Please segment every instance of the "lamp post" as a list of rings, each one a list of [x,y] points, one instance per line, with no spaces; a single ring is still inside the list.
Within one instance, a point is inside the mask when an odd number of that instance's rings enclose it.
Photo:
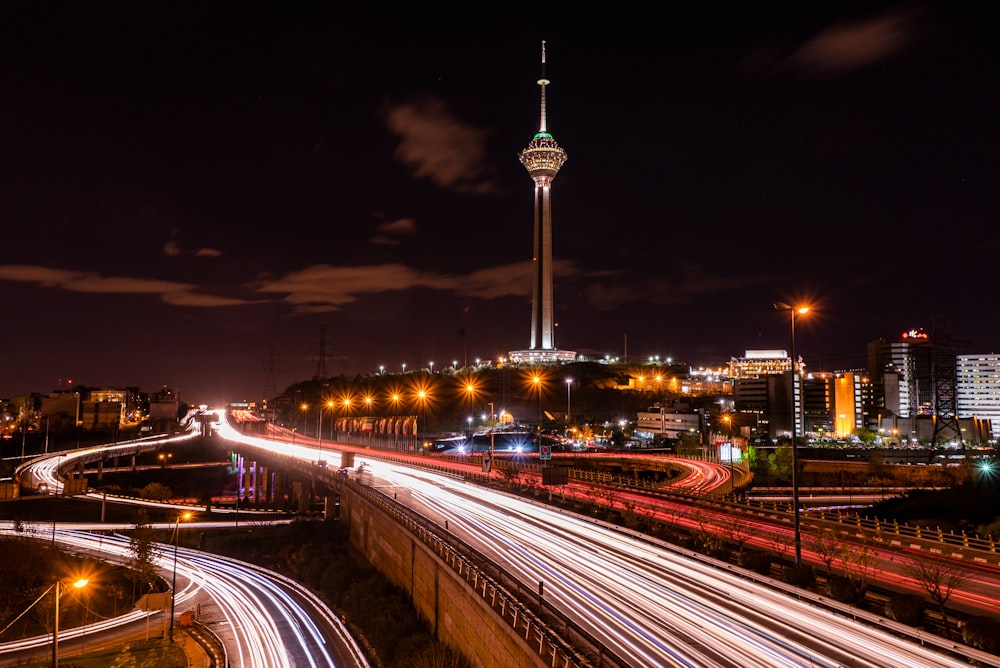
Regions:
[[[57,580],[53,586],[55,598],[53,637],[52,658],[52,664],[53,668],[58,668],[58,641],[59,619],[59,603],[61,592],[61,581]],[[78,589],[85,587],[88,583],[88,579],[81,579],[72,583],[72,586]]]
[[[795,313],[804,314],[809,311],[809,307],[794,307],[782,302],[773,304],[775,309],[781,311],[788,311],[790,315],[791,390],[790,388],[792,456],[792,491],[795,561],[795,567],[799,569],[802,565],[801,546],[801,529],[799,501],[797,440],[798,424],[796,409],[797,366],[795,350]]]
[[[489,402],[491,423],[490,430],[490,470],[488,473],[492,470],[492,465],[494,458],[494,443],[495,421],[494,402]]]
[[[541,377],[536,374],[532,379],[533,384],[535,385],[538,396],[538,422],[537,443],[540,449],[541,443],[542,419],[541,396]]]
[[[372,411],[373,399],[371,395],[366,395],[363,400],[366,407],[366,424],[364,428],[371,430],[366,432],[369,435],[365,438],[370,444],[374,433],[374,426],[372,423]]]
[[[177,563],[179,536],[179,523],[181,519],[189,520],[191,513],[186,513],[177,516],[175,524],[175,546],[173,558],[173,569],[171,593],[171,608],[169,630],[169,641],[173,644],[174,618],[176,598],[176,581]]]
[[[343,399],[344,415],[345,420],[344,422],[345,430],[347,433],[348,438],[351,432],[350,425],[350,411],[352,403],[352,400],[349,396]]]
[[[318,425],[317,432],[318,446],[317,465],[321,461],[322,449],[322,420],[323,404],[319,402],[318,406]]]
[[[730,476],[730,494],[732,497],[735,493],[735,485],[733,459],[733,453],[734,447],[732,425],[732,417],[728,415],[721,417],[726,424],[729,441],[728,463]]]
[[[425,430],[427,426],[426,424],[425,405],[427,394],[425,390],[422,389],[417,392],[417,397],[420,407],[420,417],[424,423]],[[420,420],[418,420],[417,429],[417,439],[418,445],[422,445],[420,434]]]
[[[398,451],[398,405],[400,400],[400,396],[398,392],[394,392],[391,397],[394,412],[393,427],[392,426],[393,434],[393,447],[394,451]]]
[[[567,430],[571,422],[571,388],[573,380],[572,378],[566,378],[567,396]]]

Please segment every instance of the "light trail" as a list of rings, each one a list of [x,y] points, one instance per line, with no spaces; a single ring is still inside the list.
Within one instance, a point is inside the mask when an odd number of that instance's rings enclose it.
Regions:
[[[206,617],[218,617],[210,626],[225,644],[230,666],[287,668],[306,666],[313,668],[334,667],[338,665],[327,634],[351,655],[347,665],[367,668],[368,664],[362,652],[332,611],[315,596],[293,581],[254,565],[180,547],[177,552],[177,572],[179,579],[176,604],[178,614],[186,607],[200,602]],[[119,535],[110,536],[83,531],[57,530],[53,538],[61,545],[106,561],[123,562],[128,558],[129,539]],[[60,637],[67,640],[144,622],[148,614],[137,610],[118,617],[80,627],[60,630]],[[41,648],[50,648],[51,634],[0,644],[0,656]],[[163,574],[173,574],[173,545],[161,545],[153,561]],[[12,526],[6,526],[4,531],[13,532]]]
[[[708,666],[861,666],[890,668],[969,665],[927,647],[846,618],[635,536],[515,497],[467,485],[446,476],[407,469],[375,461],[366,467],[378,482],[395,488],[397,498],[431,517],[447,518],[450,531],[480,550],[529,590],[544,582],[544,599],[633,665]]]

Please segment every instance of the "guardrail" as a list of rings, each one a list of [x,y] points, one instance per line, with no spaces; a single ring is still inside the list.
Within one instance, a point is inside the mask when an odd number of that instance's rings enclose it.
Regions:
[[[574,668],[588,668],[595,665],[502,584],[502,570],[488,558],[456,537],[444,535],[440,527],[395,501],[380,491],[352,480],[340,480],[339,484],[346,486],[386,513],[429,548],[479,595],[482,601],[496,612],[512,629],[530,643],[540,657],[553,667]],[[597,665],[623,668],[628,665],[584,630],[554,610],[548,610],[549,614],[556,615],[563,627],[588,644],[600,659]],[[495,577],[485,571],[481,564],[489,564],[498,571]],[[521,582],[512,581],[518,588]]]

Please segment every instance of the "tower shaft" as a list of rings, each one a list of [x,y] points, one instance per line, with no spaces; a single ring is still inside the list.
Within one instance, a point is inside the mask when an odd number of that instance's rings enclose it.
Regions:
[[[545,41],[542,45],[542,76],[537,82],[540,87],[540,118],[539,129],[527,147],[519,153],[519,158],[534,183],[534,218],[532,308],[531,333],[528,349],[509,353],[514,362],[547,362],[573,360],[576,354],[571,351],[558,351],[554,344],[554,320],[553,291],[551,189],[553,180],[567,158],[565,151],[561,149],[547,129],[546,88],[550,82],[545,76]]]
[[[533,283],[531,335],[529,349],[553,349],[553,329],[554,325],[553,308],[552,249],[551,208],[551,190],[545,179],[538,177],[535,181],[534,209]]]

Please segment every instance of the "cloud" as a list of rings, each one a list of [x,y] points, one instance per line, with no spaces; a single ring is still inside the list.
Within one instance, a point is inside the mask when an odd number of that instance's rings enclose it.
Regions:
[[[380,224],[370,242],[376,245],[394,246],[400,244],[403,236],[412,236],[416,231],[416,224],[414,220],[410,218],[404,218],[394,221]]]
[[[882,60],[900,51],[907,46],[918,36],[919,28],[914,20],[915,16],[911,11],[886,14],[872,20],[850,23],[840,23],[830,27],[800,47],[783,62],[782,67],[803,73],[834,74],[858,69]]]
[[[415,175],[448,190],[470,194],[488,194],[496,191],[496,186],[488,179],[485,142],[489,135],[486,131],[466,124],[454,118],[442,100],[428,97],[387,107],[384,113],[386,127],[401,140],[394,154],[399,161],[413,169]]]
[[[769,73],[792,72],[805,76],[830,76],[850,72],[881,61],[901,51],[923,36],[927,29],[918,10],[899,10],[866,20],[836,23],[796,48],[791,53],[774,45],[759,45],[746,54],[736,69],[749,73]]]
[[[256,291],[267,294],[282,294],[281,299],[301,313],[329,312],[358,301],[363,295],[421,288],[454,292],[462,296],[489,300],[512,296],[530,297],[531,261],[481,269],[466,275],[450,275],[421,271],[399,264],[346,267],[323,265],[312,266],[275,279],[262,280],[251,286]],[[578,273],[575,264],[570,261],[554,261],[553,272],[562,278],[567,278]]]
[[[23,265],[0,265],[0,280],[37,284],[42,287],[61,289],[73,292],[97,294],[121,294],[156,295],[164,303],[183,306],[208,307],[243,305],[255,303],[247,300],[200,293],[196,285],[163,280],[129,277],[104,277],[92,272],[64,270],[47,267]]]
[[[621,280],[615,281],[615,272],[604,272],[587,275],[582,294],[589,306],[598,311],[610,311],[626,303],[641,301],[656,305],[679,304],[727,295],[754,285],[765,285],[774,281],[777,277],[766,275],[749,277],[717,273],[718,269],[710,271],[691,263],[680,263],[674,266],[675,275],[667,278],[660,277],[643,282],[637,281],[626,282]]]
[[[492,300],[509,297],[530,298],[532,262],[527,261],[478,269],[465,275],[452,275],[420,270],[397,263],[367,266],[346,266],[314,265],[276,278],[264,277],[241,287],[263,297],[255,300],[205,293],[197,285],[156,279],[102,276],[94,272],[63,270],[46,267],[21,265],[0,265],[0,280],[15,281],[81,293],[155,295],[165,304],[189,307],[220,307],[271,303],[276,298],[288,305],[297,313],[315,313],[335,311],[359,301],[367,295],[416,289],[447,291],[466,298]],[[578,280],[583,275],[572,260],[554,260],[553,272],[559,282]],[[614,274],[606,271],[604,275],[590,274],[590,280],[603,279]],[[626,288],[620,288],[616,299],[626,299]],[[600,302],[601,287],[593,293]],[[638,294],[628,300],[641,299]]]
[[[179,235],[179,231],[175,229],[171,231],[171,238],[166,241],[163,246],[163,253],[170,257],[177,257],[183,255],[192,255],[198,257],[222,257],[222,251],[212,248],[200,248],[193,251],[185,250],[177,239]]]

